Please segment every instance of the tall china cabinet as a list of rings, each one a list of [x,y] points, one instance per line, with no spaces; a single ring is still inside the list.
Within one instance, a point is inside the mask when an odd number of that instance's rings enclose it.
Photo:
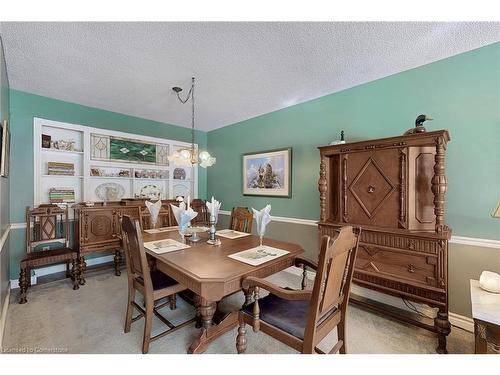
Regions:
[[[445,152],[447,143],[450,139],[447,129],[393,137],[320,147],[320,176],[318,184],[320,197],[319,235],[333,235],[335,229],[347,224],[361,227],[362,231],[353,280],[359,286],[401,298],[412,308],[414,302],[425,304],[437,309],[436,316],[430,319],[424,314],[412,314],[397,308],[358,296],[352,296],[352,302],[437,333],[438,337],[437,353],[446,353],[446,338],[450,331],[448,311],[448,241],[451,236],[451,229],[445,225],[445,193],[447,189],[447,181],[445,175]]]

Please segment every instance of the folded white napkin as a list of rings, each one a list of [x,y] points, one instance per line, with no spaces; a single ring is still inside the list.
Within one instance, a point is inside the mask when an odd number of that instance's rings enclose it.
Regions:
[[[487,271],[483,271],[480,277],[479,282],[481,288],[490,292],[496,293],[500,293],[500,275],[494,272]]]
[[[184,202],[180,202],[178,206],[171,204],[170,205],[174,216],[178,225],[180,224],[180,214],[186,209],[186,205]]]
[[[161,200],[158,200],[158,201],[154,203],[146,200],[145,204],[151,216],[151,222],[154,228],[156,225],[160,210],[161,210],[162,204]]]
[[[188,208],[188,209],[181,212],[180,215],[179,230],[181,233],[185,233],[187,228],[188,228],[190,221],[198,215],[198,212],[195,212],[192,208]]]
[[[270,212],[271,210],[271,205],[268,204],[268,205],[259,211],[255,210],[257,209],[252,208],[257,227],[257,232],[259,236],[264,236],[267,224],[272,221],[271,220]]]
[[[217,224],[219,211],[221,206],[221,202],[217,201],[212,195],[212,197],[211,201],[207,201],[206,204],[208,210],[210,214],[210,217],[214,217],[215,219],[215,224]]]
[[[186,205],[184,202],[180,202],[179,207],[171,204],[171,207],[177,222],[179,226],[179,232],[184,233],[189,225],[190,221],[197,216],[198,213],[196,212],[190,207],[186,210]]]

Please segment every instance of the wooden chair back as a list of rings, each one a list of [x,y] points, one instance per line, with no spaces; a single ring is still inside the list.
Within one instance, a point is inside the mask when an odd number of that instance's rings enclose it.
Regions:
[[[163,227],[167,227],[173,225],[172,222],[171,210],[170,206],[166,207],[162,206],[159,213],[156,225],[157,228]],[[153,224],[151,220],[151,215],[147,207],[139,207],[139,218],[140,226],[142,230],[148,229],[152,229],[154,228]]]
[[[230,229],[242,232],[251,233],[252,229],[253,217],[253,213],[246,207],[233,207],[231,214]]]
[[[355,259],[358,247],[360,230],[354,230],[350,225],[339,229],[334,237],[323,236],[321,240],[321,246],[316,276],[312,293],[310,309],[304,337],[304,345],[311,353],[314,348],[345,316],[353,273]]]
[[[69,247],[69,232],[68,207],[62,208],[54,204],[46,204],[32,209],[29,207],[26,208],[26,243],[27,253],[31,253],[37,247],[45,244],[62,243],[65,247]]]
[[[122,240],[125,253],[127,274],[129,281],[129,285],[136,281],[145,286],[144,287],[147,294],[153,294],[153,289],[150,271],[146,256],[146,253],[143,246],[143,242],[140,225],[138,220],[134,219],[127,215],[123,215],[121,220],[122,234]]]
[[[201,199],[193,199],[191,203],[190,202],[190,207],[196,212],[198,212],[198,214],[192,221],[192,225],[197,225],[208,226],[209,224],[209,212],[205,201]]]

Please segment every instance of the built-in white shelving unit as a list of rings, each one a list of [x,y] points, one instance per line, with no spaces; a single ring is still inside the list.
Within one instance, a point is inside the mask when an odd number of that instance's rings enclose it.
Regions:
[[[51,188],[75,190],[75,203],[89,201],[102,201],[98,193],[105,191],[108,197],[113,197],[116,192],[118,199],[137,197],[142,194],[151,194],[160,193],[162,199],[172,199],[178,196],[197,198],[198,183],[197,168],[172,165],[168,163],[166,156],[183,147],[190,146],[188,143],[90,127],[38,118],[34,118],[34,204],[50,203],[49,192]],[[128,161],[109,158],[110,150],[110,139],[116,140],[133,141],[150,145],[155,145],[157,154],[155,162]],[[49,163],[68,163],[74,166],[74,176],[56,175],[49,172]],[[56,141],[73,142],[72,150],[61,150],[53,147]],[[42,134],[51,138],[51,148],[42,147]],[[101,142],[102,148],[96,148],[97,142]],[[46,138],[44,146],[49,146]]]

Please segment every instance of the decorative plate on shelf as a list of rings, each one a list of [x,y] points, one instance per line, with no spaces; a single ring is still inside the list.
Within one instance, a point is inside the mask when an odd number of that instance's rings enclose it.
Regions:
[[[173,196],[177,197],[178,196],[187,197],[189,194],[190,196],[190,191],[189,187],[184,184],[174,184],[173,187]]]
[[[162,189],[156,185],[146,185],[141,188],[140,193],[141,196],[147,197],[151,199],[160,199],[162,195]]]
[[[96,196],[103,201],[115,201],[120,200],[123,196],[125,192],[124,187],[118,183],[110,182],[100,184],[96,187],[95,192]]]

